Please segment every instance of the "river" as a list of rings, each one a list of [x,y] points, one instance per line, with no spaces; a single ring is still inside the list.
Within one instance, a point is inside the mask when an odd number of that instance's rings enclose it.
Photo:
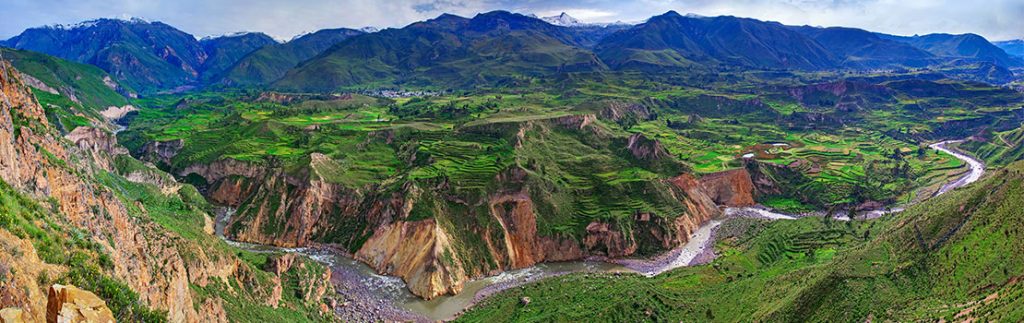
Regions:
[[[966,163],[968,167],[967,173],[950,182],[943,185],[931,196],[934,197],[946,193],[955,189],[969,184],[975,182],[981,178],[985,171],[984,163],[972,157],[948,148],[947,145],[963,142],[965,140],[948,140],[929,145],[930,148],[946,153]],[[789,220],[807,216],[821,216],[821,212],[816,212],[804,214],[789,214],[781,213],[762,207],[746,207],[742,208],[726,208],[725,212],[727,216],[743,216],[758,217],[773,220]],[[885,215],[897,213],[904,211],[907,206],[891,206],[884,209],[874,210],[861,212],[855,216],[859,219],[874,219]],[[851,220],[847,215],[839,215],[834,218],[843,221]]]
[[[577,272],[632,272],[651,277],[676,268],[706,262],[713,258],[712,246],[716,229],[722,223],[721,219],[711,220],[696,230],[685,245],[652,259],[617,259],[610,262],[600,261],[576,261],[538,264],[532,267],[504,272],[499,275],[468,281],[460,294],[443,296],[430,300],[424,300],[412,294],[400,278],[380,275],[367,265],[340,253],[306,248],[279,248],[236,242],[225,239],[223,233],[227,220],[235,210],[219,207],[216,224],[216,233],[231,245],[257,252],[268,252],[277,251],[301,253],[332,267],[332,280],[342,297],[343,306],[335,310],[344,319],[362,321],[396,320],[405,321],[431,321],[452,319],[478,301],[502,290],[519,286],[542,278]],[[968,172],[955,180],[942,186],[935,196],[979,180],[985,171],[983,163],[971,157],[949,149],[946,145],[961,141],[944,141],[928,146],[965,161],[969,168]],[[742,208],[725,208],[724,217],[754,217],[772,220],[791,220],[801,217],[821,214],[784,214],[762,207],[746,207]],[[904,207],[895,207],[882,210],[862,212],[857,218],[874,218],[902,211]],[[841,215],[837,220],[851,220]]]

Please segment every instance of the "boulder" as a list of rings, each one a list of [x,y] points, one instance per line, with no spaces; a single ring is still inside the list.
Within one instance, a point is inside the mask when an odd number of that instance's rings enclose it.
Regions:
[[[19,308],[8,308],[4,309],[0,309],[0,323],[24,323],[23,310]]]
[[[115,322],[113,314],[104,301],[94,294],[71,285],[63,285],[55,284],[50,287],[48,295],[47,316],[47,322],[96,322],[100,323]]]

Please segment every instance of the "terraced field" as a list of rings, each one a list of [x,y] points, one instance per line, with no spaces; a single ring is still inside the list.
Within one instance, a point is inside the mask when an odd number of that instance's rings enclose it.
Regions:
[[[680,268],[652,278],[636,275],[604,274],[574,274],[550,278],[506,291],[483,302],[458,319],[465,322],[578,320],[596,317],[608,321],[859,321],[863,319],[903,321],[976,319],[999,321],[1019,321],[1024,313],[1013,308],[1023,300],[1019,283],[1022,257],[1013,251],[1021,245],[1020,232],[1011,223],[1020,219],[1021,162],[1017,162],[981,181],[917,205],[893,217],[872,220],[836,222],[820,217],[771,222],[755,219],[730,219],[719,228],[715,251],[720,257],[708,265]]]

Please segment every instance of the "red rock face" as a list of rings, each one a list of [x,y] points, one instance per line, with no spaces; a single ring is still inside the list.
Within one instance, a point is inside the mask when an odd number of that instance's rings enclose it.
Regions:
[[[290,247],[307,245],[315,241],[339,244],[354,248],[354,256],[382,273],[404,278],[412,292],[425,298],[457,293],[469,279],[508,270],[529,267],[540,262],[575,260],[591,256],[622,257],[635,254],[641,246],[651,246],[657,250],[670,249],[685,243],[692,232],[719,212],[713,201],[694,178],[685,174],[670,181],[671,194],[687,208],[685,214],[667,215],[638,214],[636,227],[629,231],[608,223],[594,222],[587,227],[585,236],[579,238],[542,236],[538,232],[536,208],[528,190],[523,186],[528,173],[515,168],[498,174],[494,180],[502,188],[480,201],[468,202],[446,194],[446,183],[430,188],[420,188],[410,183],[397,193],[373,194],[316,179],[304,181],[287,175],[240,165],[232,161],[214,165],[190,167],[191,171],[222,179],[210,193],[225,201],[246,201],[229,225],[228,235],[236,240]],[[461,233],[435,221],[456,215],[446,214],[423,220],[408,220],[417,198],[424,194],[449,199],[451,203],[471,205],[481,204],[499,228],[462,228],[480,235],[486,256],[460,249],[455,242],[466,237],[452,236]],[[250,196],[230,196],[246,189],[238,189],[234,177],[247,174],[268,174],[257,180]],[[349,226],[341,236],[337,232],[350,223],[361,223],[363,229]],[[472,269],[464,266],[468,263],[478,263]],[[355,242],[363,235],[366,242]]]
[[[720,205],[735,207],[751,206],[755,204],[754,197],[754,185],[748,171],[744,168],[729,170],[705,175],[699,180],[704,189],[714,202]]]

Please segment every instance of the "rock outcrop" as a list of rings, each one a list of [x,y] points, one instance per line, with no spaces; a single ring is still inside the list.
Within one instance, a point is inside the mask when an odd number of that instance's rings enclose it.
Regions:
[[[159,141],[148,143],[142,147],[142,151],[140,159],[151,163],[158,164],[170,165],[173,159],[184,146],[184,141],[179,139],[177,140],[163,141]]]
[[[715,203],[726,206],[737,207],[751,206],[755,204],[754,195],[754,185],[750,175],[746,168],[739,168],[705,175],[700,178],[700,182],[706,192]]]
[[[576,260],[592,256],[622,257],[636,254],[641,249],[651,251],[671,249],[684,243],[699,226],[720,212],[701,184],[691,176],[685,175],[667,181],[671,197],[682,204],[686,213],[669,215],[637,214],[635,220],[639,224],[629,229],[610,223],[595,222],[588,225],[584,236],[578,238],[540,235],[537,228],[539,216],[531,193],[523,186],[528,175],[525,171],[516,168],[500,173],[493,181],[502,189],[475,203],[449,194],[446,182],[424,190],[409,182],[398,192],[375,192],[371,190],[355,190],[314,177],[304,180],[288,174],[233,160],[223,160],[207,165],[190,166],[180,174],[200,174],[211,181],[209,194],[215,200],[239,204],[238,212],[228,223],[227,235],[239,241],[294,247],[318,243],[339,244],[351,250],[355,258],[368,264],[378,272],[403,278],[413,293],[428,299],[441,295],[458,293],[469,279],[508,270],[529,267],[540,262]],[[479,204],[485,206],[486,215],[496,222],[496,228],[470,227],[461,229],[476,232],[483,249],[472,253],[461,248],[447,217],[463,215],[451,214],[416,220],[411,212],[417,203],[431,203],[424,199],[433,200],[441,199],[464,208]],[[275,267],[286,262],[276,260]]]
[[[0,179],[27,200],[51,201],[48,207],[32,211],[50,219],[35,219],[50,224],[44,229],[73,232],[79,244],[94,246],[88,253],[103,257],[101,272],[93,274],[121,283],[138,294],[137,304],[166,313],[167,321],[175,322],[226,321],[222,302],[208,297],[197,310],[191,285],[203,287],[215,280],[224,282],[239,275],[240,268],[247,268],[232,254],[208,245],[217,238],[211,236],[198,240],[187,239],[153,221],[141,201],[126,201],[96,176],[119,173],[113,167],[115,158],[131,158],[117,155],[125,152],[109,132],[89,127],[78,127],[64,138],[50,124],[43,110],[13,68],[5,62],[0,63]],[[47,263],[36,255],[36,247],[30,237],[21,239],[5,229],[0,229],[0,285],[0,308],[19,307],[23,318],[31,323],[48,319],[46,282],[67,272],[72,265]],[[51,291],[51,296],[73,305],[58,307],[51,312],[73,319],[79,317],[102,319],[110,314],[97,305],[96,298],[67,287],[58,287]],[[138,174],[123,174],[128,180],[178,187],[155,169],[137,169]],[[153,149],[161,156],[169,159],[180,146],[171,144],[169,149]],[[201,210],[188,210],[203,215]]]
[[[659,141],[647,138],[647,137],[640,133],[636,133],[628,138],[627,149],[631,152],[633,156],[640,160],[648,161],[652,161],[664,159],[671,157],[665,148],[661,144]]]
[[[26,321],[24,317],[24,311],[19,308],[7,308],[3,309],[0,309],[0,323],[25,323]]]
[[[367,263],[382,273],[404,278],[413,293],[428,299],[445,294],[452,294],[460,292],[467,276],[460,265],[447,233],[437,225],[434,219],[411,222],[400,221],[379,227],[355,255],[356,258]]]
[[[652,120],[655,115],[647,106],[635,103],[626,103],[615,101],[607,103],[605,108],[601,110],[600,115],[602,118],[617,122],[627,118],[634,118],[639,121],[643,121]]]
[[[102,323],[111,323],[115,322],[113,314],[104,301],[91,292],[83,290],[71,285],[54,285],[49,288],[46,320],[49,322],[79,322]]]
[[[103,117],[109,120],[114,121],[118,120],[125,117],[129,113],[134,111],[138,111],[138,109],[131,105],[124,105],[126,106],[119,107],[111,106],[104,110],[100,112]]]
[[[0,308],[12,306],[19,307],[19,311],[26,322],[45,321],[46,301],[45,286],[40,286],[36,279],[41,275],[55,275],[65,272],[60,266],[45,263],[39,258],[31,241],[19,238],[4,230],[0,230],[0,277],[7,278],[0,281]]]
[[[704,223],[719,215],[720,211],[709,194],[705,191],[703,187],[692,175],[687,174],[683,174],[674,178],[669,181],[673,186],[681,190],[683,194],[677,195],[677,199],[683,201],[689,216],[681,216],[676,218],[675,225],[678,229],[676,245],[680,245],[688,241],[689,236],[694,232]]]

